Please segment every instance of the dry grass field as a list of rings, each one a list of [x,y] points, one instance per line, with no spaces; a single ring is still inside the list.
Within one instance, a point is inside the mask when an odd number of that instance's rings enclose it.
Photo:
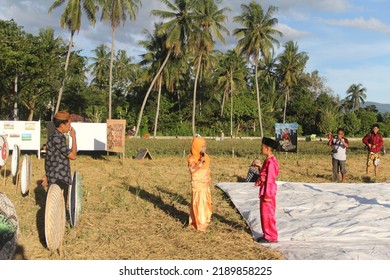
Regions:
[[[80,223],[76,228],[71,228],[67,222],[61,257],[57,252],[51,252],[46,248],[44,233],[44,212],[46,193],[39,184],[44,171],[44,159],[33,158],[33,183],[28,196],[23,197],[13,184],[9,169],[6,173],[6,185],[1,181],[0,191],[5,193],[15,205],[19,220],[21,232],[15,259],[33,259],[54,260],[58,259],[79,260],[117,260],[121,259],[140,260],[195,260],[230,260],[283,259],[283,255],[258,244],[252,240],[250,231],[245,222],[227,197],[218,189],[212,187],[212,194],[214,211],[211,227],[205,232],[197,232],[187,228],[187,223],[191,196],[190,179],[184,155],[188,152],[191,140],[172,139],[168,140],[132,139],[127,142],[126,158],[122,160],[116,155],[80,153],[77,159],[71,163],[72,171],[78,171],[82,174],[83,190],[82,212]],[[329,182],[331,178],[331,164],[330,151],[325,142],[299,142],[299,154],[276,153],[281,168],[280,181],[308,182]],[[207,144],[211,160],[212,182],[236,182],[245,178],[248,167],[254,157],[259,156],[260,147],[259,140],[233,140],[217,141],[210,139]],[[352,141],[347,156],[348,182],[384,182],[389,181],[390,156],[384,156],[381,163],[381,171],[378,177],[365,175],[365,154],[361,141]],[[140,148],[148,148],[154,159],[136,160],[132,158]],[[4,175],[4,168],[0,174]]]

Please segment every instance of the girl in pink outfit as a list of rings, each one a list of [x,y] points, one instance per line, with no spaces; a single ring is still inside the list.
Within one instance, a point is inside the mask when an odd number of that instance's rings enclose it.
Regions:
[[[278,242],[278,233],[276,227],[276,221],[275,217],[276,207],[276,198],[277,188],[276,179],[279,173],[279,165],[277,160],[273,153],[274,149],[278,146],[277,142],[270,138],[263,138],[262,143],[262,154],[266,156],[261,169],[259,178],[254,185],[260,187],[259,193],[260,203],[260,214],[263,236],[255,241],[263,243]]]

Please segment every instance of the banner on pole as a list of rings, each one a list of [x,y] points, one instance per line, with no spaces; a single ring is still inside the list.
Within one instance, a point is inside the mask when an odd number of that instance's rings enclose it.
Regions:
[[[276,123],[275,126],[275,132],[276,134],[275,138],[278,143],[279,143],[278,151],[287,152],[291,152],[296,153],[297,151],[298,137],[298,124],[296,123]]]
[[[107,151],[112,152],[124,153],[125,151],[125,136],[126,120],[118,119],[110,119],[108,120],[107,121]]]

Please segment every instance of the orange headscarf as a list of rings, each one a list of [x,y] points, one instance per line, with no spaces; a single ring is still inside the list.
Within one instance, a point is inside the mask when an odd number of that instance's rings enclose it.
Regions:
[[[200,137],[196,137],[194,138],[193,139],[191,148],[191,152],[190,156],[191,156],[196,160],[194,161],[198,162],[201,160],[202,154],[201,156],[202,146],[206,144],[205,139]],[[205,169],[210,167],[209,166],[210,160],[208,155],[206,153],[205,155],[205,161],[202,165],[201,169]]]

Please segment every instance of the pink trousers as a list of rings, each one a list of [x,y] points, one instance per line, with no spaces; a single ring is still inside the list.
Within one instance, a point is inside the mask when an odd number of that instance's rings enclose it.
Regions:
[[[276,220],[275,216],[276,212],[276,201],[275,197],[271,198],[271,201],[264,201],[264,197],[260,197],[260,214],[262,230],[264,235],[263,237],[266,239],[270,241],[278,241],[278,233],[276,227]]]

